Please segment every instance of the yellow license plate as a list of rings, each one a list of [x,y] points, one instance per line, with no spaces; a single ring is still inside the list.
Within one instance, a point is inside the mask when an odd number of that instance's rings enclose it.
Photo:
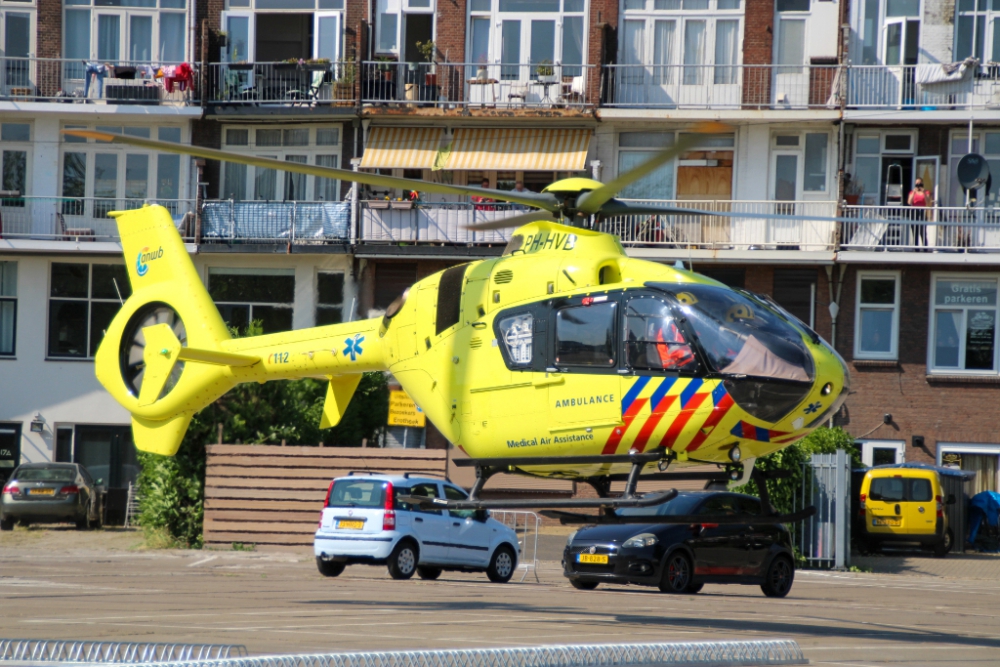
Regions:
[[[337,528],[342,529],[363,530],[365,522],[362,520],[337,520]]]
[[[600,554],[578,554],[577,562],[584,564],[607,564],[609,559],[608,555]]]
[[[873,518],[873,526],[901,526],[901,518]]]
[[[38,488],[36,489],[28,489],[29,495],[55,495],[55,490],[51,488]]]

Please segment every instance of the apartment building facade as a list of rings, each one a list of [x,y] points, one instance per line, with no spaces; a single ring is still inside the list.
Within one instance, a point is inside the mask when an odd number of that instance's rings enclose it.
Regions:
[[[85,459],[111,435],[127,441],[127,419],[94,382],[90,357],[121,290],[119,248],[106,211],[154,201],[170,206],[199,270],[232,326],[259,318],[268,332],[376,314],[413,281],[453,264],[500,254],[509,231],[471,232],[464,225],[524,212],[503,203],[373,189],[327,179],[112,147],[59,135],[60,128],[93,127],[318,165],[371,170],[428,181],[535,190],[564,175],[585,174],[607,181],[672,143],[696,121],[726,121],[732,132],[711,137],[620,194],[628,200],[682,204],[710,211],[779,214],[778,219],[649,216],[603,220],[599,226],[620,236],[630,256],[690,265],[733,286],[768,293],[834,343],[853,369],[853,394],[836,421],[858,437],[866,461],[935,460],[980,470],[983,488],[996,488],[1000,443],[991,420],[999,383],[995,320],[1000,238],[994,238],[993,192],[963,190],[955,176],[958,159],[975,151],[1000,170],[1000,69],[994,66],[994,16],[971,0],[840,0],[125,0],[110,2],[0,0],[0,113],[3,168],[0,255],[5,330],[0,333],[0,430],[15,431],[21,459]],[[918,212],[905,204],[917,176],[927,184],[934,205]],[[840,214],[839,223],[796,219]],[[393,433],[391,440],[425,441]]]

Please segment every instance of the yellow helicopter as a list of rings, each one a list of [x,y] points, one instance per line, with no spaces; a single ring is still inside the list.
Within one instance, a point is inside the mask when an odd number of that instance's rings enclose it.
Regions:
[[[588,228],[592,218],[643,212],[670,214],[688,209],[631,206],[614,199],[614,194],[691,147],[696,138],[686,139],[605,185],[583,177],[557,181],[540,193],[521,193],[432,183],[280,161],[99,132],[68,130],[66,134],[387,187],[482,196],[533,206],[535,211],[478,227],[518,226],[501,257],[457,265],[415,283],[378,318],[234,340],[202,283],[167,210],[157,206],[115,213],[133,292],[109,326],[94,360],[99,381],[132,416],[134,440],[139,450],[174,455],[194,414],[240,383],[313,377],[329,379],[321,427],[337,425],[365,371],[390,371],[441,433],[468,454],[478,476],[468,501],[432,501],[458,509],[489,507],[602,508],[605,521],[630,521],[612,510],[667,502],[675,493],[636,494],[637,479],[748,480],[756,458],[790,445],[832,417],[846,398],[850,380],[845,362],[818,334],[767,298],[731,288],[694,272],[628,257],[617,237]],[[479,494],[489,477],[499,471],[586,481],[597,489],[598,499],[483,501]],[[594,521],[594,515],[555,512],[566,523]],[[684,466],[718,464],[718,473],[684,472]],[[625,481],[625,494],[611,498],[613,481]],[[786,522],[809,514],[771,517]],[[655,517],[668,523],[685,517]]]

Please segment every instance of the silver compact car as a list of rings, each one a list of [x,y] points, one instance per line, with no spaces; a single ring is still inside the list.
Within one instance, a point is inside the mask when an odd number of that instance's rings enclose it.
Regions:
[[[26,526],[32,523],[49,523],[70,522],[75,523],[78,529],[101,526],[101,511],[98,486],[84,467],[75,463],[32,463],[19,466],[4,485],[0,499],[0,530],[11,531],[16,521]]]

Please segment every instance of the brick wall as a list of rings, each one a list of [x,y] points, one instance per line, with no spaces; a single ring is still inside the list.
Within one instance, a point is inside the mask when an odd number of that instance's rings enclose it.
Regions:
[[[62,58],[62,19],[63,13],[62,0],[38,0],[37,19],[37,58]]]
[[[748,65],[768,65],[772,63],[774,22],[774,0],[746,0],[745,8],[743,50],[743,64]],[[767,68],[753,68],[744,72],[744,83],[742,91],[742,100],[745,107],[769,106],[771,98],[771,71]]]
[[[462,63],[466,61],[466,32],[467,0],[437,0],[436,32],[435,42],[437,50],[437,58],[444,62],[446,53],[448,62]]]
[[[595,104],[600,103],[602,74],[601,65],[617,62],[618,52],[617,34],[619,21],[619,0],[590,0],[588,33],[588,49],[585,62],[597,66],[587,70],[586,90],[588,103]]]

